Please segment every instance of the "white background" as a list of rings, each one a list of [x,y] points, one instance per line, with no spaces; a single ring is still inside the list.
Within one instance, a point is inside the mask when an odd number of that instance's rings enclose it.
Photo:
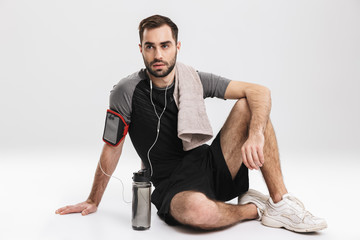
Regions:
[[[330,239],[360,236],[356,222],[359,213],[357,199],[360,195],[355,183],[359,182],[360,112],[360,1],[293,1],[204,1],[121,1],[110,0],[96,1],[68,0],[40,1],[0,0],[0,180],[1,184],[0,239],[75,239],[81,237],[92,239],[121,239],[125,233],[128,238],[144,237],[130,228],[130,207],[121,201],[121,183],[111,181],[99,210],[96,214],[82,218],[78,215],[58,216],[54,214],[55,208],[85,200],[90,190],[93,175],[102,145],[101,139],[109,92],[120,79],[142,68],[143,64],[138,48],[138,24],[144,18],[154,14],[169,16],[179,26],[179,39],[183,45],[177,59],[200,70],[210,72],[235,80],[247,81],[265,85],[271,89],[273,105],[271,116],[279,142],[285,179],[289,190],[295,193],[316,214],[328,219],[329,228],[319,234],[301,235],[282,230],[265,228],[256,222],[247,222],[216,233],[197,233],[181,228],[168,227],[158,219],[153,207],[153,227],[145,233],[158,238],[188,238],[230,236],[236,234],[250,237],[271,236],[289,239],[317,238]],[[130,199],[131,173],[139,168],[139,160],[128,138],[116,174],[124,179],[125,187],[125,198]],[[215,132],[219,130],[234,102],[208,98],[206,102],[209,116]],[[267,192],[259,174],[251,172],[251,187]]]

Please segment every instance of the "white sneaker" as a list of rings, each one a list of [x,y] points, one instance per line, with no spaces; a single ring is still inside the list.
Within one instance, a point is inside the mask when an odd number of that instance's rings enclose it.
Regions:
[[[266,205],[267,200],[268,202],[269,196],[265,196],[265,195],[255,190],[251,189],[242,195],[238,197],[238,203],[239,205],[243,205],[251,203],[255,204],[257,208],[258,216],[257,220],[261,221]]]
[[[324,219],[313,216],[310,212],[306,211],[304,206],[301,201],[296,198],[290,194],[285,194],[282,200],[275,204],[269,197],[262,219],[262,224],[267,226],[274,227],[278,228],[283,227],[289,230],[297,232],[313,232],[321,230],[326,228],[327,224]]]

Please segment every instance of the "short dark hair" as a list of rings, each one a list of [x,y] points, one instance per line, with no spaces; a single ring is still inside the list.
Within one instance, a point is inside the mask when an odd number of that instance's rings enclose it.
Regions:
[[[178,29],[175,23],[169,18],[164,16],[158,15],[154,15],[152,16],[151,16],[142,20],[139,25],[139,30],[140,44],[142,43],[143,37],[143,33],[145,29],[152,29],[160,27],[164,25],[168,25],[171,28],[173,37],[175,41],[175,43],[177,43],[178,37]]]

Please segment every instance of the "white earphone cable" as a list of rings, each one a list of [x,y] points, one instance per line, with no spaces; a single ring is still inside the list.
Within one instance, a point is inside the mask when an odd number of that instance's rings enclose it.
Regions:
[[[161,118],[165,111],[167,106],[167,100],[166,96],[168,87],[170,84],[168,83],[165,90],[165,105],[160,115],[160,117],[158,114],[156,110],[155,104],[153,103],[152,96],[152,82],[150,78],[150,99],[154,109],[154,111],[158,119],[157,130],[157,132],[155,140],[151,147],[149,149],[147,153],[147,156],[150,167],[150,173],[151,173],[150,177],[152,177],[153,173],[153,169],[149,154],[150,154],[150,152],[155,145],[158,139],[160,131],[161,122]]]
[[[103,174],[111,178],[111,177],[116,179],[120,181],[122,186],[122,193],[123,201],[128,204],[132,203],[130,202],[132,201],[126,201],[124,195],[124,185],[121,179],[115,176],[110,175],[105,172],[102,168],[101,164],[101,160],[99,160],[99,166]]]

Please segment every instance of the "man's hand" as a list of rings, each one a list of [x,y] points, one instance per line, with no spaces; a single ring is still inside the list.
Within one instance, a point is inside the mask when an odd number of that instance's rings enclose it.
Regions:
[[[242,154],[243,162],[248,169],[252,170],[254,169],[259,170],[259,168],[263,166],[264,162],[264,156],[263,152],[264,142],[265,141],[263,133],[257,133],[253,134],[250,134],[249,138],[247,140],[243,145],[241,149]]]
[[[80,213],[84,216],[97,211],[97,207],[95,203],[90,200],[87,200],[87,201],[73,205],[67,206],[59,209],[54,213],[62,215],[72,213]]]

